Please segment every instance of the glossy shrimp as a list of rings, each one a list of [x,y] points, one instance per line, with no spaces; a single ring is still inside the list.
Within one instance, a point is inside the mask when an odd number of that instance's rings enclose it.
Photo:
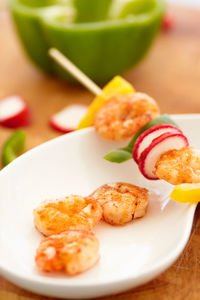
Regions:
[[[179,150],[171,150],[163,154],[156,164],[155,169],[155,173],[159,178],[164,180],[172,184],[176,185],[184,183],[200,183],[200,150],[190,147],[186,147]]]
[[[151,120],[159,115],[159,108],[154,99],[145,94],[141,93],[136,93],[132,94],[120,95],[110,98],[104,105],[95,115],[94,125],[97,132],[101,137],[107,140],[117,141],[121,141],[130,138],[134,135],[144,126]]]
[[[99,259],[99,244],[98,240],[93,233],[86,231],[76,230],[71,231],[66,231],[59,234],[44,238],[37,249],[35,259],[36,264],[40,270],[47,272],[56,271],[65,271],[69,275],[75,275],[83,272],[95,265]]]
[[[100,187],[89,196],[91,198],[97,201],[101,204],[103,211],[103,217],[105,221],[113,225],[123,225],[133,220],[134,219],[139,218],[144,216],[147,210],[149,200],[148,197],[148,189],[138,187],[131,184],[118,182],[116,183],[106,184]]]
[[[100,205],[95,201],[91,199],[88,199],[78,195],[69,195],[68,197],[49,201],[48,199],[40,204],[39,207],[34,210],[34,222],[37,229],[42,233],[47,236],[60,233],[66,230],[73,229],[90,230],[99,222],[102,217],[102,209]]]

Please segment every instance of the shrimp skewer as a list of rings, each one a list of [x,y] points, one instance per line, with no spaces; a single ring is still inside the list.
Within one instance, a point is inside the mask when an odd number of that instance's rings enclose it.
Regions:
[[[133,136],[150,121],[159,115],[159,110],[158,106],[154,100],[146,94],[138,93],[134,93],[132,94],[120,95],[110,98],[96,114],[95,117],[94,125],[97,132],[100,136],[107,140],[119,141],[128,139]],[[173,149],[168,151],[161,155],[161,156],[156,163],[152,174],[156,174],[156,178],[162,179],[172,184],[193,183],[200,183],[200,151],[199,151],[186,145],[182,149],[178,150]],[[112,205],[107,203],[106,208],[110,210]],[[104,213],[104,217],[105,219],[105,207],[103,207]],[[144,176],[148,178],[145,174],[141,171]]]
[[[107,101],[99,111],[95,115],[94,125],[97,132],[100,136],[107,140],[118,141],[125,140],[131,138],[135,134],[150,121],[155,118],[159,115],[159,109],[154,99],[145,94],[141,93],[134,93],[132,94],[120,95],[113,97]]]
[[[103,211],[103,216],[105,221],[113,225],[124,225],[134,219],[139,218],[144,216],[147,210],[149,200],[148,197],[148,192],[145,188],[141,188],[130,184],[118,182],[116,183],[106,184],[100,187],[88,197],[97,201],[101,204]]]
[[[83,272],[90,268],[98,262],[99,258],[99,244],[98,240],[93,233],[85,231],[77,230],[71,231],[66,231],[59,234],[44,238],[40,243],[37,249],[35,259],[36,264],[40,270],[47,272],[56,271],[65,271],[69,275],[75,275]]]
[[[165,152],[156,163],[154,172],[157,177],[166,181],[172,184],[176,185],[184,183],[200,183],[200,151],[192,147],[186,147],[179,150],[175,150],[175,149]]]
[[[47,236],[54,234],[58,234],[66,230],[80,229],[81,230],[90,230],[99,222],[102,217],[102,209],[100,205],[96,201],[76,195],[70,195],[64,198],[53,200],[47,200],[41,203],[34,211],[34,222],[37,229],[43,234]]]

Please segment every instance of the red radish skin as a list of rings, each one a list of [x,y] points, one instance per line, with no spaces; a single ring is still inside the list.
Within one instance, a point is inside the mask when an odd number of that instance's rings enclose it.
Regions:
[[[24,127],[30,125],[31,121],[30,113],[30,109],[21,97],[21,96],[17,95],[13,95],[0,100],[0,125],[10,128],[15,128]]]
[[[183,134],[182,131],[173,125],[169,124],[159,124],[150,128],[141,134],[137,139],[134,146],[133,151],[133,158],[137,164],[138,164],[141,153],[150,145],[153,140],[163,134],[168,132],[171,133],[179,133]]]
[[[76,105],[71,105],[67,107],[50,118],[49,123],[52,128],[62,133],[68,133],[74,131],[77,127],[81,119],[82,119],[86,112],[88,107],[86,105],[78,104]]]
[[[63,127],[58,124],[57,123],[54,119],[54,117],[51,117],[49,121],[49,123],[52,129],[53,129],[59,132],[64,133],[69,133],[74,131],[74,128],[67,128],[67,129]]]
[[[183,134],[179,133],[165,133],[160,136],[152,141],[152,142],[142,153],[139,160],[139,168],[144,177],[150,180],[157,180],[159,179],[154,173],[155,166],[161,155],[170,150],[175,149],[180,149],[189,146],[189,143],[187,139]]]

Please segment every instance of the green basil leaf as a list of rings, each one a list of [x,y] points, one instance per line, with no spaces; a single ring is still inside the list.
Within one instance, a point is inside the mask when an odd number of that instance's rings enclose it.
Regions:
[[[132,153],[129,152],[123,149],[116,149],[104,156],[104,160],[105,159],[111,162],[120,163],[124,162],[132,158]]]

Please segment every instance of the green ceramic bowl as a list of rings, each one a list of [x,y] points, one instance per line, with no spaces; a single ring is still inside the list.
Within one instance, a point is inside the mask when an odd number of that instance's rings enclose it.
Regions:
[[[70,79],[70,76],[48,57],[47,50],[51,47],[57,48],[76,64],[79,68],[95,81],[100,84],[109,81],[114,75],[119,74],[138,63],[143,57],[149,48],[160,26],[160,22],[162,18],[165,8],[164,0],[10,0],[10,7],[14,21],[18,34],[27,53],[34,63],[43,70],[49,73],[54,74]]]

